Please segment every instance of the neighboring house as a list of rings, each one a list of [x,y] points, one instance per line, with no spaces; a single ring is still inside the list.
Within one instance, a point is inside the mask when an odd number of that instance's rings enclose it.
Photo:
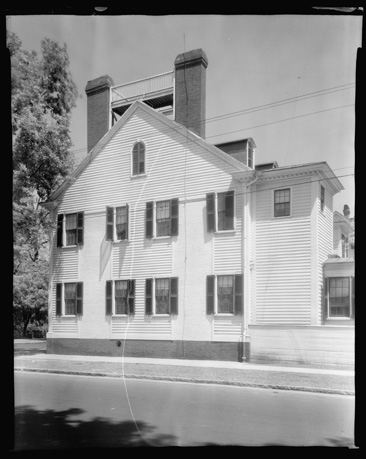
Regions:
[[[88,99],[88,154],[75,171],[52,195],[47,203],[55,229],[52,235],[50,271],[48,353],[141,356],[145,357],[315,363],[325,365],[352,364],[352,329],[340,326],[326,327],[324,317],[323,264],[333,249],[333,198],[343,187],[326,162],[280,167],[275,163],[256,165],[255,144],[252,137],[214,146],[205,140],[205,75],[208,62],[203,50],[194,50],[177,56],[174,71],[117,87],[108,75],[89,82],[86,88]]]

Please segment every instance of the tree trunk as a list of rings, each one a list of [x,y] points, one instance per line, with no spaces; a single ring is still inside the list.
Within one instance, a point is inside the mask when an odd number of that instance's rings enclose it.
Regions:
[[[23,325],[23,337],[26,338],[26,334],[28,325],[31,317],[31,311],[26,311],[28,312],[23,313],[24,324]]]

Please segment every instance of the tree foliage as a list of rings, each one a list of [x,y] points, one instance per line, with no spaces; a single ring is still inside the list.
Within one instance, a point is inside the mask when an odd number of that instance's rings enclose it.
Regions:
[[[66,45],[62,47],[56,42],[46,38],[41,41],[41,57],[36,52],[23,50],[21,42],[16,34],[9,32],[7,36],[7,44],[11,61],[11,89],[13,152],[13,218],[14,258],[13,273],[14,319],[23,323],[25,333],[29,321],[45,320],[47,311],[48,267],[48,237],[50,226],[48,219],[48,211],[41,205],[67,176],[73,167],[70,151],[72,145],[69,131],[71,112],[77,97],[77,90],[69,69],[69,60]]]

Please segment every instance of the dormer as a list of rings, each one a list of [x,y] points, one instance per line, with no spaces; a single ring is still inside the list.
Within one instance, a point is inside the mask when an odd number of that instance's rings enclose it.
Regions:
[[[236,159],[240,161],[253,170],[255,167],[255,151],[256,145],[251,137],[246,139],[244,139],[223,143],[214,145],[231,156]]]

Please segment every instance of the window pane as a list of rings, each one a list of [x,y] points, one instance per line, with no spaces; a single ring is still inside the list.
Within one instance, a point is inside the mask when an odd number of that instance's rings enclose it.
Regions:
[[[157,232],[157,236],[166,236],[170,235],[170,201],[164,201],[162,202],[157,202],[156,207],[156,214]]]
[[[66,245],[76,245],[77,222],[77,215],[76,213],[74,214],[70,214],[66,215],[66,226],[65,224],[66,232]]]
[[[125,206],[124,207],[120,207],[116,208],[116,228],[117,238],[118,240],[122,240],[127,238],[127,210]]]
[[[75,315],[76,311],[76,284],[74,283],[66,283],[65,286],[65,315]]]
[[[329,281],[330,288],[329,291],[329,311],[330,317],[350,317],[350,305],[349,292],[350,294],[349,278],[343,278],[331,278]]]
[[[218,313],[233,313],[233,300],[234,296],[233,287],[234,285],[233,280],[233,276],[218,276],[217,279],[218,308]]]
[[[284,216],[289,216],[290,214],[290,189],[284,189],[282,190],[275,190],[274,195],[274,215],[275,217]]]
[[[142,142],[138,142],[134,145],[133,150],[133,173],[134,175],[144,173],[145,155],[145,148],[143,143]]]
[[[115,284],[115,313],[118,314],[127,314],[128,309],[127,306],[128,283],[128,282],[124,280],[125,281],[116,281]]]
[[[156,303],[156,314],[169,314],[169,279],[156,279],[155,291]]]

